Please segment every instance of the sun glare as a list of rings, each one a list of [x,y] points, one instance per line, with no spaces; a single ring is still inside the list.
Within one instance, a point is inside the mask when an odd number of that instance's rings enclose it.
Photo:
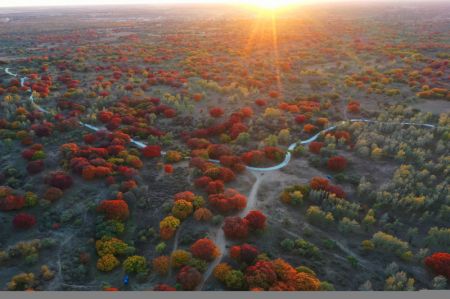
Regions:
[[[264,10],[268,11],[272,11],[284,8],[287,6],[294,4],[297,4],[301,2],[301,0],[250,0],[246,1],[236,1],[245,4]]]

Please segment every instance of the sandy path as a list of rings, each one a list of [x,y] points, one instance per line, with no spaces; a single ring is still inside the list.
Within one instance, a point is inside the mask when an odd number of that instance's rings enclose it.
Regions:
[[[214,242],[220,250],[220,254],[209,266],[207,270],[204,274],[202,283],[198,286],[196,290],[202,290],[206,281],[209,279],[214,269],[221,261],[227,249],[228,242],[226,238],[222,229],[222,225],[221,224],[216,233],[216,238],[215,236]],[[246,208],[237,214],[236,216],[243,217],[250,211],[255,208],[257,197],[258,191],[262,181],[265,178],[264,173],[258,172],[253,172],[249,171],[254,175],[256,179],[252,187],[249,195],[247,199],[247,204]]]

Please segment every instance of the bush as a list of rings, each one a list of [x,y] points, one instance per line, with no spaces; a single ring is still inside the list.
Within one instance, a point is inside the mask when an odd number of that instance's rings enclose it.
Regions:
[[[214,277],[219,280],[219,281],[224,282],[227,274],[229,272],[233,269],[232,268],[229,264],[225,263],[220,263],[214,268],[213,273]]]
[[[117,255],[124,255],[130,250],[130,246],[128,244],[121,240],[113,237],[107,237],[105,236],[101,239],[96,241],[95,245],[97,253],[99,256],[103,256],[108,254]]]
[[[59,199],[63,196],[63,192],[61,189],[54,187],[50,187],[45,191],[44,196],[43,196],[45,200],[49,200],[47,201],[53,202]]]
[[[173,237],[174,233],[181,223],[179,219],[175,217],[171,216],[166,216],[160,223],[160,235],[162,239],[167,240]]]
[[[372,240],[373,243],[377,249],[392,253],[393,253],[398,256],[402,256],[407,251],[409,247],[407,242],[401,240],[389,234],[382,232],[378,232],[373,235]]]
[[[172,209],[172,214],[177,218],[181,220],[185,220],[188,216],[192,214],[193,210],[193,205],[191,202],[181,199],[175,202]]]
[[[247,238],[249,230],[248,223],[248,221],[239,217],[235,216],[236,217],[226,217],[224,221],[224,225],[223,228],[222,228],[226,237],[232,239],[243,239]]]
[[[191,253],[188,252],[184,250],[176,250],[172,252],[170,257],[170,261],[172,268],[179,268],[186,265],[191,259],[192,258]]]
[[[310,274],[303,272],[298,272],[295,276],[293,283],[294,286],[297,291],[318,291],[320,288],[320,281],[314,276]]]
[[[127,257],[123,263],[123,268],[125,272],[130,273],[138,273],[146,274],[148,270],[147,267],[147,262],[145,257],[136,255],[134,256]]]
[[[342,171],[346,168],[347,164],[347,160],[344,157],[340,156],[333,156],[335,157],[330,157],[327,162],[327,166],[330,170],[338,172]]]
[[[196,241],[190,248],[193,256],[207,261],[211,261],[218,257],[220,255],[220,251],[218,247],[214,244],[214,242],[209,239],[205,238]]]
[[[169,286],[171,285],[163,284],[158,284],[152,289],[155,291],[176,291],[176,288]]]
[[[184,266],[177,275],[176,280],[177,278],[177,282],[181,284],[183,290],[193,290],[201,283],[202,279],[202,274],[196,269],[192,267],[188,266]]]
[[[167,275],[168,271],[169,273],[170,263],[170,258],[167,256],[160,256],[158,257],[153,259],[152,263],[153,267],[153,270],[162,276]]]
[[[44,168],[44,161],[42,160],[36,160],[28,163],[27,168],[27,172],[32,175],[41,172]]]
[[[212,117],[217,118],[221,117],[224,113],[223,109],[219,108],[220,107],[216,107],[211,109],[210,108],[209,113]]]
[[[108,254],[101,256],[98,260],[96,266],[99,271],[106,272],[112,271],[114,269],[120,264],[119,260],[112,254]]]
[[[51,173],[47,180],[50,186],[56,187],[62,190],[68,189],[72,186],[73,182],[72,178],[64,172],[60,171],[52,173]]]
[[[240,262],[246,263],[247,265],[251,265],[255,260],[259,254],[259,250],[255,247],[251,245],[247,244],[244,244],[240,246],[232,246],[230,249],[230,257]]]
[[[256,288],[267,289],[274,284],[277,280],[277,275],[274,268],[273,264],[269,261],[258,261],[255,265],[247,267],[245,274],[246,281],[250,288]]]
[[[149,145],[142,149],[142,153],[144,157],[150,158],[159,157],[161,156],[161,147],[157,145]]]
[[[310,143],[308,147],[310,152],[316,154],[320,154],[320,150],[322,149],[325,144],[322,142],[320,142],[314,141]]]
[[[316,176],[317,177],[313,177],[310,182],[310,187],[315,190],[322,190],[326,188],[329,184],[329,180],[325,179],[327,178],[318,177]]]
[[[449,281],[450,279],[450,253],[438,252],[430,256],[425,259],[425,265],[431,269],[435,274],[445,276]]]
[[[15,228],[20,229],[27,229],[31,228],[36,224],[36,220],[34,216],[29,214],[24,213],[20,213],[15,216],[12,221]]]
[[[247,198],[233,189],[228,189],[223,193],[213,194],[209,195],[208,200],[212,207],[221,213],[224,214],[235,211],[241,210],[245,208],[247,203]]]
[[[127,220],[129,216],[129,212],[128,205],[124,200],[118,199],[114,199],[116,200],[103,200],[97,208],[97,211],[102,212],[105,214],[106,219],[111,220],[116,220],[123,221]]]
[[[244,274],[240,271],[238,270],[231,270],[227,272],[226,271],[224,281],[227,288],[234,290],[242,290],[244,289],[246,285],[245,278]]]
[[[266,224],[266,218],[267,218],[264,214],[259,211],[251,211],[243,218],[246,219],[248,222],[248,224],[251,229],[256,230],[261,230],[265,228]]]
[[[208,222],[212,219],[213,215],[212,213],[209,209],[205,208],[199,208],[194,212],[194,216],[195,220],[200,221]]]
[[[38,282],[35,277],[36,276],[32,273],[22,273],[15,275],[7,285],[7,289],[10,291],[20,291],[32,289],[35,287]]]

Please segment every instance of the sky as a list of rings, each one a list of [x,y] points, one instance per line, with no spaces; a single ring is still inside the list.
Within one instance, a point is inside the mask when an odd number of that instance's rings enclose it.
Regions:
[[[106,5],[129,4],[162,4],[185,3],[245,3],[243,4],[253,3],[256,1],[223,0],[0,0],[0,7],[16,7],[39,6],[55,6],[78,5]],[[351,2],[348,0],[299,0],[293,2],[304,3],[335,2]],[[391,2],[421,2],[428,1],[430,0],[391,0]],[[368,2],[386,2],[390,0],[358,0],[359,3]],[[444,2],[449,0],[440,0]]]

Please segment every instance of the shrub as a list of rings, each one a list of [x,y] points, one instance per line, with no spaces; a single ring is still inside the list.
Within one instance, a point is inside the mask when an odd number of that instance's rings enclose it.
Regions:
[[[171,216],[166,216],[160,223],[160,235],[162,239],[167,240],[171,238],[174,234],[176,230],[179,226],[181,223],[179,219],[175,217]]]
[[[27,168],[27,172],[30,174],[36,174],[40,172],[44,169],[44,161],[42,160],[36,160],[28,163]]]
[[[246,219],[248,221],[248,225],[251,229],[256,230],[261,230],[265,228],[266,224],[266,218],[267,218],[264,214],[259,211],[251,211],[243,218]]]
[[[114,269],[120,264],[119,260],[112,254],[108,254],[101,256],[98,260],[96,266],[99,271],[106,272],[112,271]]]
[[[187,264],[191,258],[191,253],[188,252],[184,250],[176,250],[171,253],[170,262],[172,267],[175,268],[179,268],[183,266],[187,265]]]
[[[119,255],[125,255],[129,249],[129,246],[123,241],[117,238],[104,236],[102,239],[96,241],[96,245],[95,243],[97,253],[99,256],[103,256],[108,254]]]
[[[310,152],[316,154],[320,154],[320,150],[322,149],[325,144],[322,142],[320,142],[314,141],[310,143],[308,147]]]
[[[347,105],[347,110],[352,113],[356,113],[360,111],[360,103],[356,101],[350,101]]]
[[[169,286],[171,285],[163,284],[158,284],[152,289],[155,291],[176,291],[176,288]]]
[[[245,273],[245,277],[246,281],[250,288],[256,288],[267,289],[277,281],[277,275],[274,268],[272,263],[269,261],[258,261],[255,265],[247,267]]]
[[[54,187],[50,187],[45,191],[44,196],[43,196],[45,200],[49,200],[47,201],[53,202],[59,199],[63,196],[63,192],[61,189]]]
[[[334,218],[331,212],[324,212],[320,207],[316,206],[310,206],[307,210],[306,214],[308,221],[309,221],[314,224],[319,225],[328,225],[334,222]]]
[[[193,205],[191,202],[181,199],[175,202],[172,209],[172,214],[177,218],[181,220],[185,220],[188,216],[192,214],[193,210]]]
[[[221,117],[224,113],[223,109],[218,107],[216,107],[211,109],[210,108],[209,113],[212,117],[217,118]]]
[[[375,233],[372,238],[372,241],[376,248],[384,251],[393,253],[399,256],[403,255],[407,251],[409,247],[407,242],[401,240],[389,234],[380,231],[380,232]]]
[[[327,166],[330,170],[338,172],[342,171],[346,168],[347,164],[347,160],[344,157],[340,156],[333,156],[335,157],[330,157],[327,162]]]
[[[68,189],[72,186],[73,182],[72,178],[64,172],[60,171],[52,173],[51,173],[49,177],[47,179],[48,182],[51,186],[56,187],[62,190]]]
[[[142,149],[142,153],[144,157],[150,158],[159,157],[161,156],[161,147],[157,145],[149,145]]]
[[[101,212],[105,214],[106,219],[111,220],[115,220],[124,221],[128,219],[129,215],[129,211],[128,204],[123,200],[119,199],[116,199],[112,200],[103,200],[97,208],[97,211]]]
[[[232,268],[229,264],[225,263],[220,263],[214,268],[213,273],[214,277],[220,281],[224,283],[227,273],[232,270]]]
[[[192,267],[188,266],[184,266],[178,273],[176,278],[178,283],[180,283],[184,291],[185,290],[193,290],[201,283],[202,279],[202,274],[196,269]]]
[[[222,214],[225,214],[234,211],[238,211],[244,209],[246,206],[247,200],[245,196],[239,193],[233,189],[227,189],[224,193],[214,194],[209,195],[208,200],[212,207]]]
[[[167,275],[168,271],[169,273],[170,263],[170,258],[167,256],[160,256],[158,257],[153,259],[152,263],[153,267],[153,270],[162,276]]]
[[[106,221],[102,221],[96,225],[96,236],[97,238],[101,238],[105,236],[108,237],[116,237],[124,232],[125,228],[124,224],[116,220],[108,220]]]
[[[425,259],[425,265],[431,269],[435,274],[445,276],[449,281],[450,279],[450,253],[438,252],[430,256]]]
[[[18,210],[24,207],[26,203],[25,198],[22,196],[15,195],[11,194],[7,194],[4,198],[0,198],[0,210],[5,211]]]
[[[35,277],[36,276],[32,273],[21,273],[12,277],[11,281],[7,283],[7,289],[10,291],[18,291],[29,290],[34,288],[38,282]]]
[[[296,123],[301,124],[305,122],[307,118],[306,117],[305,115],[297,115],[295,118]]]
[[[293,285],[297,291],[318,291],[320,288],[320,282],[317,278],[310,274],[303,272],[298,272],[295,276],[292,282]]]
[[[231,270],[227,272],[226,272],[224,280],[226,286],[231,289],[234,290],[242,290],[244,289],[246,285],[245,278],[244,274],[240,271],[238,270]]]
[[[34,216],[29,214],[23,213],[19,213],[14,217],[12,221],[15,228],[20,229],[27,229],[31,228],[36,224],[36,220]]]
[[[240,246],[232,246],[230,249],[230,257],[240,262],[246,263],[247,265],[251,265],[255,260],[259,254],[259,250],[255,247],[251,245],[247,244],[244,244]]]
[[[136,256],[131,256],[126,258],[123,263],[123,268],[125,272],[130,273],[135,273],[146,274],[148,270],[147,267],[147,262],[145,257],[134,255]]]
[[[316,177],[318,176],[314,177],[313,177],[310,182],[310,187],[315,190],[325,189],[329,184],[329,182],[327,179],[320,177]]]
[[[190,248],[193,256],[207,261],[211,261],[213,260],[220,255],[220,251],[218,247],[214,244],[214,242],[209,239],[205,238],[196,241]]]
[[[248,221],[237,216],[233,217],[226,217],[224,221],[223,230],[226,237],[230,239],[243,239],[247,238],[249,230],[248,223]]]
[[[201,221],[208,222],[212,219],[213,215],[212,213],[209,209],[205,208],[198,208],[194,213],[194,217],[197,221]]]

